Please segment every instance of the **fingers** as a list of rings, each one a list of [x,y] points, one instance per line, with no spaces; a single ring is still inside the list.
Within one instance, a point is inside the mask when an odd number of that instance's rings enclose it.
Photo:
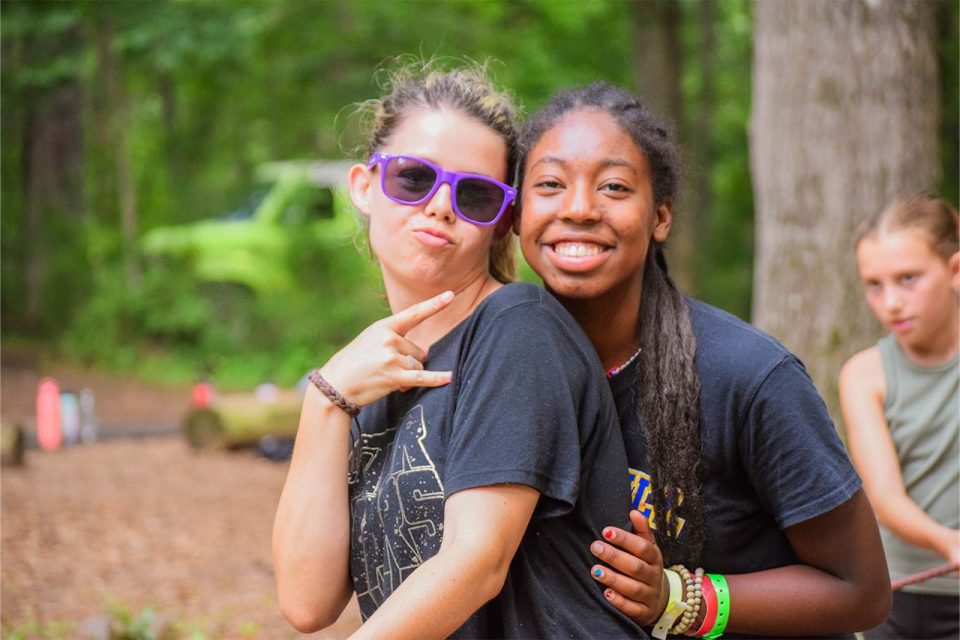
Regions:
[[[604,591],[604,597],[619,610],[642,626],[653,624],[658,617],[658,606],[659,594],[655,592],[648,586],[621,575],[604,567],[597,566],[592,569],[595,581],[608,586]],[[631,594],[630,598],[624,592]]]
[[[451,380],[452,376],[452,372],[448,371],[428,371],[420,369],[402,371],[397,373],[397,378],[399,385],[398,390],[404,390],[415,387],[436,387],[448,384]]]
[[[402,336],[415,327],[425,319],[435,314],[447,306],[454,296],[453,292],[445,291],[437,296],[413,305],[402,311],[387,318],[386,322],[389,327],[397,333]]]
[[[662,556],[648,523],[641,513],[634,510],[629,514],[635,534],[616,527],[606,527],[603,531],[604,541],[596,540],[591,545],[591,552],[609,566],[596,565],[591,568],[591,574],[596,581],[608,587],[604,592],[605,598],[621,611],[642,625],[653,624],[659,615],[662,572]]]
[[[660,574],[663,567],[653,558],[653,562],[646,561],[643,557],[622,551],[613,546],[596,540],[591,546],[591,553],[617,571],[626,575],[635,580],[652,585],[659,585]]]
[[[656,544],[654,535],[647,519],[640,511],[633,509],[629,514],[632,526],[635,534],[647,540],[651,543]]]
[[[422,369],[422,363],[427,359],[427,351],[419,347],[419,346],[403,337],[397,336],[389,341],[395,343],[393,346],[401,357],[404,368],[411,369],[420,366]]]
[[[638,511],[632,511],[630,515],[636,533],[631,533],[616,527],[606,527],[603,531],[603,536],[608,545],[598,541],[591,546],[592,551],[595,547],[602,548],[602,553],[596,555],[616,568],[639,579],[646,576],[635,575],[640,571],[648,575],[655,572],[658,576],[662,566],[662,555],[646,520]],[[619,552],[616,548],[623,549]]]

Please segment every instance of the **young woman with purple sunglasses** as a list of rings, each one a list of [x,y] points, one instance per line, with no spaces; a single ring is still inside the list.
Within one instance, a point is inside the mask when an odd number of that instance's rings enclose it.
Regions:
[[[890,606],[890,585],[874,514],[823,404],[799,360],[770,337],[718,309],[683,297],[668,277],[662,247],[669,234],[678,185],[678,151],[666,127],[631,93],[605,83],[560,91],[527,122],[521,139],[522,209],[516,224],[525,258],[590,337],[601,358],[616,400],[628,456],[635,509],[630,515],[635,530],[607,526],[590,549],[604,564],[585,565],[610,603],[661,637],[671,634],[718,637],[838,636],[873,627],[885,618]]]
[[[355,592],[365,621],[356,636],[373,638],[512,637],[638,637],[641,628],[605,599],[583,567],[590,563],[589,544],[610,521],[626,526],[629,501],[626,458],[611,396],[593,347],[571,317],[545,290],[530,284],[504,284],[512,277],[511,212],[517,192],[508,185],[517,159],[512,105],[476,70],[398,74],[387,97],[375,102],[367,161],[349,170],[350,196],[367,223],[369,244],[380,266],[392,316],[373,324],[310,376],[289,473],[276,515],[273,548],[281,611],[296,628],[307,633],[332,624]]]

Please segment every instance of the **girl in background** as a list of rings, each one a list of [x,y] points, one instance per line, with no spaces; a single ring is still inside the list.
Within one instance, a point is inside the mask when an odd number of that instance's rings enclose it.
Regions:
[[[927,194],[899,198],[863,225],[856,240],[856,259],[868,305],[889,333],[875,345],[851,357],[840,373],[840,393],[850,452],[878,518],[891,577],[896,579],[960,561],[960,374],[957,351],[960,346],[958,213],[948,202]],[[905,587],[894,594],[891,616],[882,626],[866,633],[866,638],[960,638],[960,584],[956,572]]]
[[[773,339],[727,313],[681,295],[668,277],[662,247],[669,234],[678,185],[678,151],[666,128],[630,93],[605,83],[559,92],[527,122],[522,138],[522,207],[518,229],[525,258],[584,329],[599,352],[616,400],[629,463],[635,510],[631,515],[637,534],[611,525],[590,550],[608,564],[589,568],[609,601],[658,637],[682,633],[713,637],[851,634],[882,622],[889,608],[890,588],[874,515],[823,403],[800,362]]]

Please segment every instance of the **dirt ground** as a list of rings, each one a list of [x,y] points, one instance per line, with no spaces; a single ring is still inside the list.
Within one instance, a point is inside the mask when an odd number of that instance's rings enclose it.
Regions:
[[[24,467],[4,467],[0,473],[0,617],[4,635],[31,623],[45,629],[63,622],[66,630],[55,637],[84,638],[103,623],[110,603],[136,615],[150,605],[162,621],[173,623],[186,635],[198,630],[207,638],[301,638],[282,618],[277,608],[270,552],[272,518],[287,469],[286,463],[274,463],[249,452],[197,452],[190,449],[176,431],[189,397],[189,389],[154,389],[132,381],[78,371],[57,371],[62,388],[87,386],[94,390],[103,441],[51,453],[29,450]],[[16,357],[0,360],[0,413],[5,421],[22,423],[32,430],[33,400],[40,375],[35,366]],[[353,605],[336,626],[310,637],[344,638],[360,621]]]

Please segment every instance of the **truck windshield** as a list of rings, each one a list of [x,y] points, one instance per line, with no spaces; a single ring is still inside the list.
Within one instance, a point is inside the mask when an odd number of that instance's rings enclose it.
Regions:
[[[241,220],[251,218],[266,196],[269,191],[269,187],[263,187],[250,194],[240,205],[221,217],[223,220]]]

